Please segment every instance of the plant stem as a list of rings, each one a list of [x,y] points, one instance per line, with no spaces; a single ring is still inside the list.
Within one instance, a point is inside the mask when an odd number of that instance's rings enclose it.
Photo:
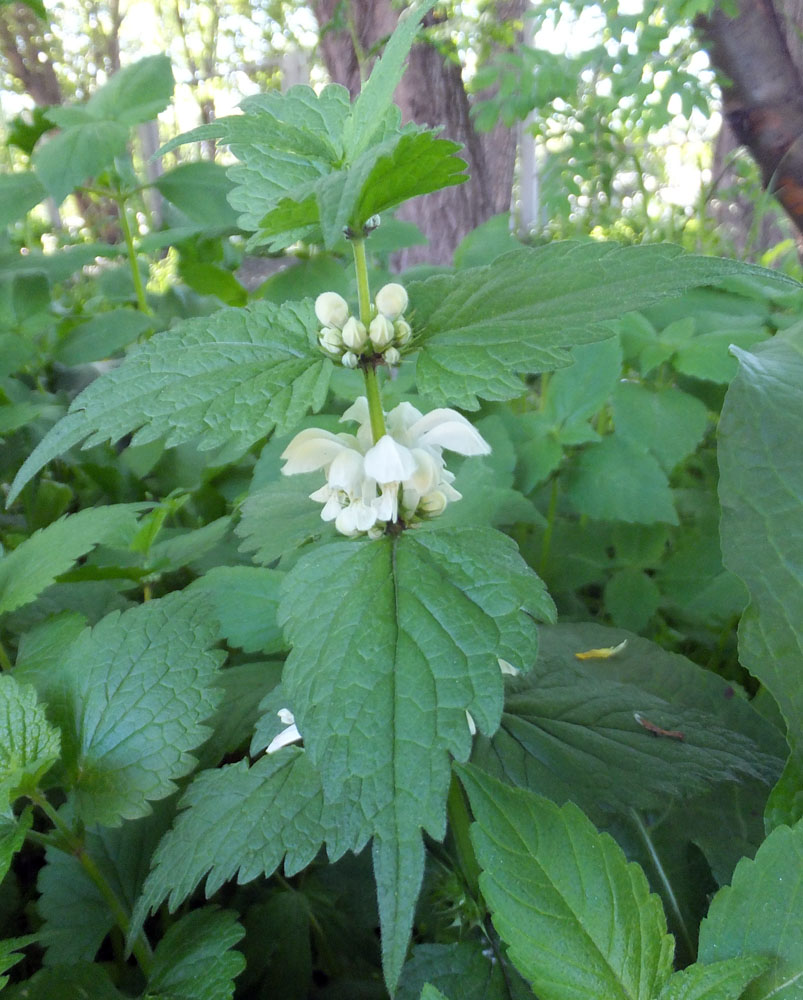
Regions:
[[[0,669],[5,672],[9,672],[14,668],[2,642],[0,640]]]
[[[558,477],[554,476],[552,480],[550,500],[547,517],[547,525],[543,537],[538,570],[538,574],[543,578],[546,572],[548,566],[551,547],[551,543],[557,509],[558,493]]]
[[[371,301],[364,238],[353,238],[351,242],[353,251],[357,283],[359,311],[359,319],[367,328],[371,321]],[[378,442],[386,433],[379,385],[375,366],[369,362],[363,365],[363,372],[367,397],[373,442]]]
[[[125,197],[119,196],[115,199],[118,206],[121,226],[127,248],[130,267],[139,309],[145,315],[152,316],[152,311],[147,301],[141,275],[138,267],[136,251],[134,244],[133,236],[129,221]]]
[[[58,832],[60,843],[54,840],[54,845],[75,857],[103,897],[120,931],[127,937],[130,929],[130,920],[126,909],[93,859],[86,851],[84,841],[71,830],[41,793],[35,791],[28,793],[28,797],[48,818]],[[153,956],[150,946],[141,932],[132,944],[132,951],[142,972],[148,977],[153,965]]]
[[[453,838],[459,867],[474,900],[480,900],[479,878],[481,870],[472,846],[469,833],[470,818],[464,794],[457,778],[453,774],[451,780],[447,801],[447,813],[449,828]]]

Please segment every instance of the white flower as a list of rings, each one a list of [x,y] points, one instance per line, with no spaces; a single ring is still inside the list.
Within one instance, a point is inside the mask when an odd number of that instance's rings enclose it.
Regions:
[[[316,297],[315,308],[316,316],[324,327],[335,327],[341,330],[349,317],[349,308],[347,302],[336,292],[325,292]]]
[[[432,518],[442,513],[449,503],[460,499],[461,495],[452,485],[455,477],[445,466],[442,454],[444,448],[467,456],[489,454],[490,447],[475,428],[455,410],[441,408],[424,415],[409,403],[403,402],[386,415],[387,433],[377,442],[373,443],[368,402],[361,396],[344,414],[341,420],[359,423],[357,434],[337,434],[313,428],[302,431],[292,440],[281,456],[285,463],[283,474],[290,475],[323,469],[327,482],[309,497],[324,506],[320,515],[324,521],[334,521],[338,532],[351,537],[365,533],[377,538],[387,524],[402,520],[407,524],[415,518]]]
[[[394,347],[388,347],[384,352],[384,362],[390,366],[395,366],[399,364],[401,360],[401,353]]]
[[[292,713],[287,709],[282,709],[277,713],[280,721],[287,727],[275,737],[268,746],[266,750],[266,754],[272,754],[283,747],[299,741],[302,739]]]
[[[368,338],[366,329],[363,323],[354,317],[350,317],[346,322],[342,330],[342,341],[349,350],[360,353],[366,345]]]
[[[334,358],[339,358],[343,352],[343,341],[341,331],[333,327],[323,327],[320,332],[318,339],[321,346],[327,354]]]
[[[395,333],[393,324],[385,315],[379,314],[371,322],[369,328],[369,335],[372,343],[375,348],[380,351],[392,343]]]
[[[397,320],[408,306],[408,295],[403,286],[397,283],[389,283],[382,287],[377,294],[375,301],[378,312],[390,320]]]
[[[359,362],[359,356],[352,351],[348,351],[343,354],[341,361],[344,366],[350,369],[356,368]]]
[[[395,343],[399,346],[404,346],[409,342],[412,336],[412,330],[409,324],[404,320],[398,320],[394,323]]]

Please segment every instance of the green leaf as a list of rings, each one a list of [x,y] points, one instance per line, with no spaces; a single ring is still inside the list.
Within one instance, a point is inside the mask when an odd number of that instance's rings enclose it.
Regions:
[[[28,211],[40,202],[46,196],[46,192],[39,180],[32,171],[6,174],[0,178],[0,226],[4,227],[10,223],[24,217]]]
[[[425,984],[420,995],[420,1000],[448,1000],[448,998],[435,987],[430,984]]]
[[[244,651],[269,653],[281,651],[284,647],[282,634],[276,620],[280,586],[284,577],[284,573],[259,567],[235,566],[220,566],[212,569],[187,589],[187,593],[204,594],[220,625],[220,636],[232,646],[239,647]]]
[[[142,333],[152,328],[152,321],[141,312],[130,309],[115,309],[101,314],[73,328],[69,333],[58,345],[55,351],[55,359],[66,365],[81,365],[111,357],[127,346],[135,342]]]
[[[221,695],[211,684],[224,654],[210,648],[217,640],[216,623],[200,602],[179,592],[103,618],[94,629],[86,629],[70,647],[58,668],[59,695],[54,694],[49,707],[63,729],[66,781],[78,812],[85,823],[118,826],[123,819],[134,819],[150,812],[150,801],[164,798],[175,790],[175,781],[191,770],[196,762],[191,753],[210,733],[203,721],[211,715]]]
[[[19,794],[35,789],[40,779],[52,766],[59,756],[61,742],[59,731],[47,721],[43,706],[38,704],[35,690],[27,685],[20,685],[12,675],[3,673],[0,677],[0,812],[4,813]]]
[[[803,423],[803,332],[790,331],[756,347],[754,353],[736,350],[742,368],[728,390],[719,427],[720,500],[722,505],[721,536],[725,566],[746,583],[752,601],[739,626],[740,661],[770,690],[788,725],[788,739],[799,760],[803,758],[803,687],[800,683],[800,665],[803,658],[803,466],[800,461],[799,430]]]
[[[743,994],[744,1000],[762,1000],[771,996],[780,1000],[800,998],[803,980],[803,910],[799,904],[803,887],[803,822],[793,828],[782,826],[776,828],[759,849],[754,860],[743,859],[735,870],[731,886],[723,888],[715,897],[700,930],[699,960],[705,964],[752,955],[769,958],[769,968],[754,981]]]
[[[191,220],[206,227],[216,227],[237,228],[237,215],[227,199],[233,187],[225,168],[219,164],[204,160],[179,165],[158,177],[153,184],[165,198]]]
[[[695,964],[672,975],[659,995],[658,1000],[739,1000],[749,983],[761,973],[768,963],[766,959],[761,957],[736,957],[709,965]]]
[[[45,855],[46,863],[39,873],[37,885],[40,895],[36,906],[43,921],[39,940],[46,949],[45,965],[71,964],[94,959],[103,940],[117,923],[101,891],[74,855],[49,847]],[[86,852],[127,912],[131,910],[147,873],[150,858],[172,815],[172,804],[158,804],[153,814],[113,829],[99,828],[87,832],[85,836]]]
[[[73,566],[76,560],[100,544],[127,545],[136,528],[137,514],[144,508],[143,504],[121,504],[101,508],[87,509],[61,519],[36,532],[0,560],[0,614],[11,611],[33,600],[61,574]]]
[[[223,697],[214,715],[209,721],[214,733],[204,746],[200,755],[200,761],[203,768],[215,766],[227,754],[232,753],[247,744],[261,714],[260,705],[264,698],[280,683],[282,663],[277,662],[259,662],[235,665],[224,670],[218,675],[216,686],[222,689]],[[276,733],[272,734],[262,746],[266,747]]]
[[[492,912],[495,927],[510,949],[510,958],[543,1000],[575,1000],[579,997],[604,997],[608,1000],[653,1000],[672,970],[673,944],[658,897],[650,894],[643,870],[628,861],[610,836],[598,833],[587,818],[571,802],[561,808],[546,799],[506,786],[472,768],[460,767],[458,772],[467,790],[475,820],[470,834],[483,872],[480,878],[481,891]]]
[[[661,597],[660,590],[651,577],[638,567],[630,567],[615,572],[606,583],[604,590],[604,607],[614,625],[638,632],[644,629],[659,606]]]
[[[242,518],[234,531],[244,539],[240,551],[253,553],[253,560],[268,566],[283,556],[311,541],[319,539],[324,533],[334,536],[331,527],[321,520],[319,507],[309,501],[309,495],[320,486],[320,473],[310,473],[281,479],[254,492],[242,505]],[[275,525],[281,525],[281,531],[275,531]]]
[[[736,374],[738,366],[735,358],[730,354],[729,349],[733,344],[747,350],[766,338],[765,330],[757,325],[754,329],[712,332],[694,337],[680,346],[673,358],[673,368],[684,374],[722,384],[728,384]]]
[[[234,912],[213,907],[206,907],[187,914],[170,927],[155,951],[153,965],[149,978],[149,992],[162,993],[173,1000],[231,1000],[234,990],[234,978],[245,968],[245,961],[241,953],[232,949],[245,933]]]
[[[84,107],[87,113],[98,120],[118,121],[127,126],[143,123],[151,120],[168,107],[173,92],[174,82],[169,56],[161,54],[143,58],[115,73],[104,86],[96,90]]]
[[[584,450],[568,474],[567,496],[574,509],[581,514],[597,520],[647,524],[659,522],[677,524],[678,520],[673,501],[673,496],[665,473],[655,458],[641,447],[613,434]]]
[[[676,294],[691,286],[715,282],[732,273],[770,273],[731,261],[685,255],[676,247],[665,245],[622,247],[615,244],[568,242],[517,250],[499,257],[491,265],[433,277],[408,287],[416,328],[423,330],[417,372],[419,392],[437,401],[476,410],[479,397],[492,400],[512,399],[524,392],[520,374],[563,368],[569,361],[568,347],[612,336],[607,321],[666,296]]]
[[[671,472],[676,465],[693,452],[702,439],[708,425],[708,412],[706,406],[697,398],[672,387],[653,391],[635,382],[620,382],[616,388],[613,409],[616,434],[636,446],[649,451],[658,461],[666,472]]]
[[[119,121],[109,120],[99,120],[73,126],[55,135],[48,135],[36,147],[32,159],[37,176],[49,194],[59,203],[79,185],[111,166],[115,158],[124,153],[128,137],[128,127]]]
[[[344,148],[352,162],[366,149],[377,129],[377,123],[382,121],[392,104],[394,92],[404,73],[404,65],[419,29],[422,18],[435,4],[436,0],[421,0],[413,6],[403,11],[381,57],[375,64],[368,80],[362,88],[353,106],[351,114],[343,130]]]
[[[56,997],[61,1000],[126,1000],[125,995],[119,992],[111,983],[105,970],[99,965],[83,963],[69,966],[64,965],[42,970],[26,981],[10,988],[4,996],[4,1000],[52,1000]]]
[[[418,1000],[422,989],[427,983],[444,991],[446,996],[469,1000],[508,1000],[509,996],[502,968],[486,955],[481,944],[475,941],[461,941],[450,944],[419,944],[414,947],[410,960],[405,964],[396,995],[396,1000]]]
[[[208,898],[228,880],[236,878],[241,885],[263,874],[271,875],[284,860],[284,872],[289,876],[309,865],[322,846],[327,833],[320,782],[305,753],[292,747],[260,758],[249,768],[247,760],[198,774],[180,800],[178,818],[155,852],[152,868],[132,917],[132,935],[139,929],[149,910],[155,909],[167,896],[170,910],[175,910],[207,875],[205,892]]]
[[[194,440],[202,451],[225,446],[244,451],[275,427],[289,431],[309,409],[319,410],[325,399],[332,365],[312,342],[318,326],[311,300],[278,307],[269,302],[258,302],[242,309],[223,309],[209,317],[186,320],[135,349],[120,367],[96,380],[74,400],[66,417],[50,431],[21,468],[9,494],[10,502],[24,485],[45,463],[84,439],[84,448],[134,432],[133,445],[144,444],[164,435],[167,447]]]
[[[8,871],[13,857],[20,849],[24,843],[28,830],[32,827],[33,818],[32,807],[28,806],[18,818],[0,818],[0,884]]]
[[[279,614],[293,648],[284,668],[283,687],[313,766],[319,771],[327,800],[338,803],[338,823],[352,831],[357,847],[373,834],[382,921],[385,977],[392,992],[405,954],[423,860],[420,844],[420,828],[439,838],[445,833],[445,801],[450,777],[449,755],[465,761],[472,744],[465,712],[470,712],[479,729],[489,734],[497,727],[502,705],[502,680],[497,657],[522,665],[532,653],[536,638],[532,617],[551,618],[553,607],[540,581],[523,563],[510,540],[491,529],[457,528],[403,533],[400,537],[374,541],[337,543],[304,555],[287,575]]]
[[[0,940],[0,991],[8,982],[9,977],[3,974],[11,968],[24,957],[19,950],[38,940],[34,934],[29,936]]]

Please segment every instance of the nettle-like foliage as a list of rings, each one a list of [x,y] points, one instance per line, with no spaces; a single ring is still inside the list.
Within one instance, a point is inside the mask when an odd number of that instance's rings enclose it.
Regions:
[[[542,581],[494,521],[502,506],[528,507],[490,441],[495,423],[477,427],[458,411],[522,397],[526,378],[570,365],[572,348],[609,341],[612,319],[688,288],[738,275],[794,290],[796,283],[735,262],[688,256],[669,246],[623,248],[597,243],[519,247],[483,265],[370,290],[366,247],[386,211],[411,198],[465,179],[457,146],[432,131],[401,123],[392,96],[428,0],[405,16],[355,103],[337,86],[249,98],[242,113],[175,140],[217,137],[234,155],[232,200],[253,245],[282,249],[300,240],[332,248],[345,236],[353,250],[356,302],[332,292],[278,306],[265,300],[184,321],[150,339],[86,388],[23,464],[9,493],[10,503],[45,464],[80,444],[193,445],[223,465],[267,439],[236,529],[256,565],[214,565],[213,553],[230,523],[225,517],[185,536],[155,542],[169,505],[121,504],[71,514],[31,535],[0,562],[0,614],[19,613],[55,581],[103,579],[103,550],[128,548],[132,578],[146,583],[160,566],[185,567],[199,547],[210,559],[191,585],[91,619],[70,611],[39,620],[0,679],[0,859],[4,873],[27,838],[47,846],[38,902],[46,967],[8,996],[230,998],[244,965],[237,912],[200,900],[199,886],[228,906],[234,887],[278,872],[289,880],[326,854],[331,863],[371,845],[385,985],[398,998],[529,996],[634,1000],[800,996],[803,938],[799,904],[803,842],[799,800],[803,716],[799,680],[803,610],[799,429],[803,421],[803,341],[797,326],[738,354],[741,367],[728,395],[721,426],[723,549],[727,565],[746,582],[752,603],[742,625],[743,659],[779,704],[793,753],[766,811],[770,836],[751,861],[767,793],[782,771],[788,748],[779,729],[719,676],[630,633],[596,624],[555,623],[555,606]],[[464,941],[409,944],[429,858],[452,869],[456,894],[477,920]],[[589,434],[585,402],[555,382],[531,431],[549,456],[560,434]],[[678,891],[671,872],[694,850],[722,885],[696,944],[694,886]],[[249,917],[245,950],[256,962],[296,917],[277,896]],[[668,401],[682,440],[653,433],[670,468],[702,434],[693,404]],[[113,983],[95,957],[109,933],[121,957],[124,938],[139,967]],[[612,436],[606,481],[638,447]],[[2,941],[2,970],[12,967],[32,937]],[[606,358],[578,353],[591,393]],[[273,660],[226,659],[221,644]],[[650,520],[630,507],[624,521]],[[456,479],[453,455],[467,458]]]

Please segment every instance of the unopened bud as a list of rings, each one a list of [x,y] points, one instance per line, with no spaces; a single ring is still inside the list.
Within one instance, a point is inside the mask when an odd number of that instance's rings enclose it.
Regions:
[[[392,343],[394,335],[394,328],[392,322],[381,313],[371,321],[369,329],[370,340],[376,349],[381,351]]]
[[[376,306],[380,314],[391,320],[397,320],[408,306],[408,295],[403,286],[397,283],[389,283],[382,287],[376,295]]]
[[[390,366],[397,366],[401,360],[401,353],[394,347],[388,347],[384,353],[384,359],[386,364]]]
[[[346,322],[342,330],[342,341],[346,347],[355,352],[360,353],[366,345],[368,337],[365,326],[359,320],[352,316]]]
[[[347,302],[336,292],[324,292],[317,297],[315,304],[315,313],[320,322],[326,327],[335,327],[341,330],[349,317],[349,308]]]
[[[331,358],[339,358],[343,351],[343,344],[341,335],[339,330],[329,327],[325,327],[320,331],[318,340],[321,347]]]
[[[418,509],[422,515],[430,517],[436,517],[443,513],[447,505],[447,499],[444,493],[438,490],[435,490],[421,498]]]
[[[342,355],[342,364],[346,367],[352,369],[356,368],[359,362],[359,358],[355,353],[348,351]]]
[[[400,346],[406,345],[410,340],[412,336],[412,330],[409,324],[404,319],[398,320],[394,323],[395,339],[395,343]]]

